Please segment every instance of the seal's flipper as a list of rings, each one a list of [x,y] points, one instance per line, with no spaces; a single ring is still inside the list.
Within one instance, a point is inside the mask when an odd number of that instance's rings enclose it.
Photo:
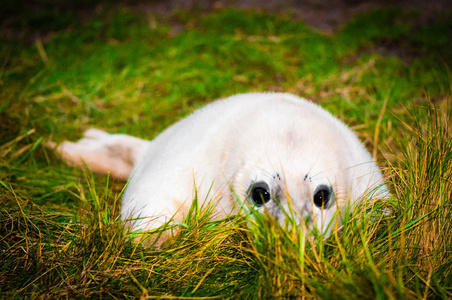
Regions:
[[[106,174],[110,173],[112,177],[122,180],[127,180],[131,173],[136,162],[150,142],[132,136],[121,134],[112,134],[96,129],[89,129],[84,133],[84,137],[75,143],[66,141],[57,146],[55,150],[67,164],[84,167],[86,165],[91,171],[102,174]],[[48,143],[51,148],[54,143]]]

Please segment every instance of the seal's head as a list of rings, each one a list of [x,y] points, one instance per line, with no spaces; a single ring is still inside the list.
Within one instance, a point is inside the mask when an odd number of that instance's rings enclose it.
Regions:
[[[372,159],[357,138],[342,122],[312,103],[305,102],[292,106],[290,101],[282,99],[285,105],[275,106],[275,110],[257,107],[254,113],[245,120],[238,120],[240,134],[232,134],[228,144],[225,162],[226,174],[235,193],[251,205],[261,211],[267,211],[283,224],[287,214],[293,216],[298,224],[306,222],[309,228],[315,227],[326,236],[340,224],[340,215],[350,202],[356,202],[372,182],[372,172],[376,173],[374,178],[382,178]],[[357,184],[361,180],[363,184]]]

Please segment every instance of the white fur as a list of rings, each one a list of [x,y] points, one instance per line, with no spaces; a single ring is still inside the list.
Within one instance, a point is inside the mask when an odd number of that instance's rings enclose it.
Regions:
[[[381,198],[388,194],[377,165],[352,131],[329,113],[313,103],[290,94],[272,93],[252,93],[233,96],[210,104],[171,126],[150,142],[123,135],[112,135],[96,130],[84,134],[89,136],[76,143],[64,143],[56,149],[69,163],[81,165],[80,161],[94,161],[97,172],[113,171],[121,178],[132,170],[133,163],[137,160],[122,200],[122,220],[129,220],[133,229],[155,229],[174,217],[173,221],[183,221],[195,195],[195,186],[200,204],[215,197],[220,199],[216,207],[218,217],[237,211],[240,207],[235,198],[234,193],[245,203],[249,203],[249,188],[257,182],[265,182],[270,188],[273,197],[279,197],[258,209],[266,210],[282,222],[284,215],[275,200],[279,201],[284,210],[289,211],[289,201],[300,224],[305,219],[327,235],[335,225],[337,211],[343,211],[349,202],[354,203],[361,200],[372,188],[376,188],[376,197]],[[313,205],[313,194],[321,184],[333,188],[335,197],[325,209]]]

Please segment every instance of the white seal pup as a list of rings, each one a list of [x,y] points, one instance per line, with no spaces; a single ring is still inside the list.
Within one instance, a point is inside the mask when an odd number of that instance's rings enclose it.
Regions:
[[[55,149],[67,162],[82,166],[85,162],[94,172],[105,173],[110,172],[113,176],[124,179],[130,176],[130,181],[123,195],[121,217],[130,222],[132,229],[155,229],[171,219],[181,222],[187,213],[197,192],[199,205],[215,197],[219,199],[215,209],[218,217],[240,210],[237,198],[245,203],[262,211],[267,211],[282,223],[286,212],[291,211],[300,224],[304,219],[310,227],[315,226],[327,236],[340,221],[339,215],[349,204],[361,201],[369,191],[373,191],[372,198],[383,198],[388,193],[380,171],[373,159],[354,133],[343,123],[316,104],[290,94],[276,93],[251,93],[237,95],[211,103],[171,126],[150,142],[122,134],[109,134],[94,128],[85,132],[85,137],[76,143],[64,142]]]

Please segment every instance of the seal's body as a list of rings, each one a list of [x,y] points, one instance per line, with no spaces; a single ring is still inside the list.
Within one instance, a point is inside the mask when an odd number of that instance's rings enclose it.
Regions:
[[[150,142],[125,135],[112,135],[96,129],[85,132],[85,138],[75,143],[64,142],[56,149],[66,161],[74,164],[94,166],[93,171],[104,173],[110,172],[117,177],[124,178],[130,173],[130,181],[124,193],[122,205],[122,218],[129,221],[134,229],[152,229],[160,226],[169,220],[182,221],[196,194],[199,204],[214,198],[219,200],[216,206],[217,216],[224,216],[241,208],[240,201],[249,206],[268,212],[280,221],[284,221],[285,213],[290,211],[300,223],[304,220],[327,235],[336,225],[338,212],[343,211],[349,203],[357,203],[373,190],[373,197],[381,198],[388,194],[380,171],[372,158],[353,132],[347,126],[317,105],[290,94],[272,93],[253,93],[238,95],[211,103],[170,127]]]

